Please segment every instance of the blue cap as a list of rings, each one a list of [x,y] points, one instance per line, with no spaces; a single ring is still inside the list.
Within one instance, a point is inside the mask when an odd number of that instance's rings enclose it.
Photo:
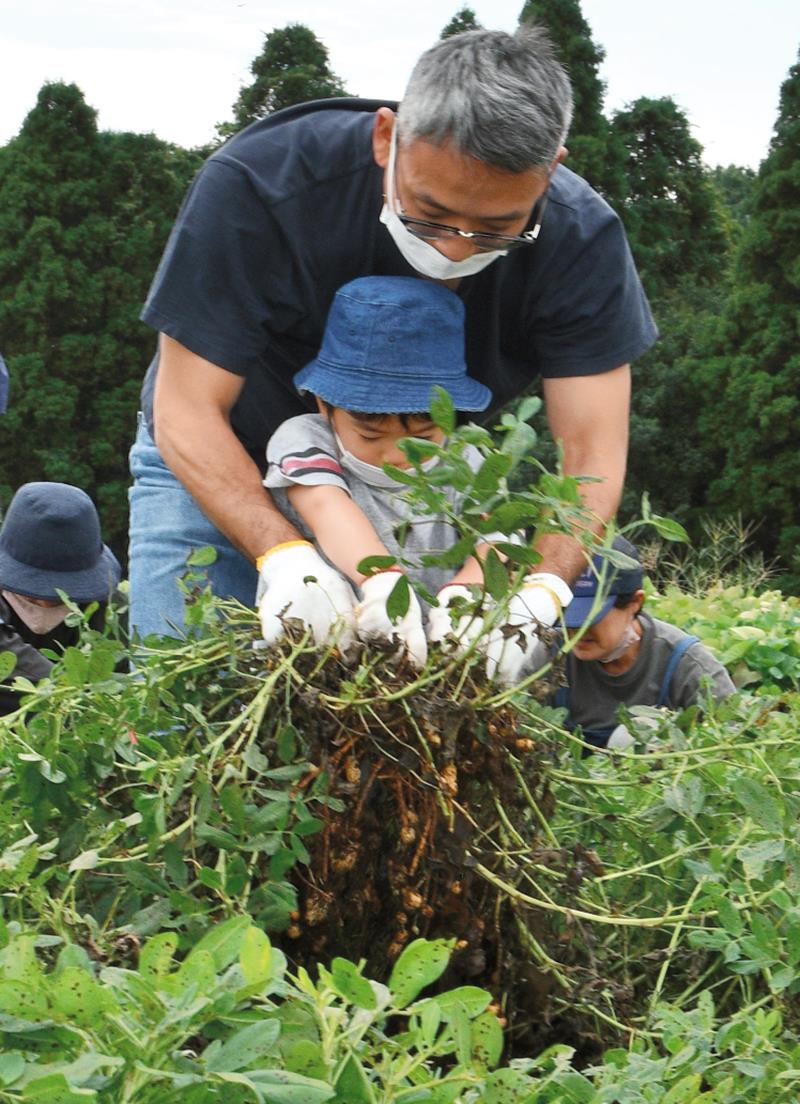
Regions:
[[[457,410],[483,411],[491,401],[491,390],[467,375],[464,347],[464,306],[458,296],[440,284],[415,277],[376,277],[354,279],[337,291],[331,306],[319,354],[293,378],[297,391],[309,391],[333,406],[362,413],[402,414],[429,411],[435,385],[448,391]]]
[[[623,537],[617,536],[610,547],[636,561],[637,566],[628,568],[616,568],[609,560],[599,555],[594,556],[592,562],[573,584],[573,598],[564,611],[564,623],[569,628],[577,628],[585,623],[592,611],[598,591],[602,585],[603,604],[592,618],[591,625],[603,619],[613,606],[618,595],[633,593],[642,588],[643,574],[638,549]]]

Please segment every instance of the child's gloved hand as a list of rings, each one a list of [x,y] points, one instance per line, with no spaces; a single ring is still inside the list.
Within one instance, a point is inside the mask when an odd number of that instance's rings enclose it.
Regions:
[[[366,579],[361,585],[362,599],[355,607],[356,629],[359,639],[366,641],[377,639],[401,641],[412,665],[418,669],[423,667],[427,658],[427,642],[424,629],[420,604],[413,590],[409,589],[409,605],[405,614],[393,622],[387,613],[386,604],[392,591],[397,584],[401,573],[397,571],[388,570],[376,574]]]
[[[343,653],[347,652],[355,641],[355,595],[349,583],[319,555],[310,543],[305,541],[292,541],[269,551],[259,560],[258,609],[263,638],[269,644],[275,643],[285,633],[284,619],[295,618],[312,630],[315,642],[320,645],[329,639],[336,639]]]
[[[429,642],[441,644],[458,655],[464,654],[482,633],[484,628],[483,618],[478,609],[472,588],[458,583],[449,583],[440,589],[437,595],[438,605],[429,611],[427,626],[427,638]]]

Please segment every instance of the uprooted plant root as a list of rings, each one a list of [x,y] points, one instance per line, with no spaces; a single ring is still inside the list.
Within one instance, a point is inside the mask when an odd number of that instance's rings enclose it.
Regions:
[[[418,937],[451,939],[456,947],[444,983],[487,986],[496,996],[520,1049],[550,1041],[551,998],[554,982],[542,944],[553,938],[536,909],[513,900],[485,876],[484,870],[507,876],[507,852],[523,845],[526,861],[536,860],[577,885],[586,858],[549,845],[542,832],[553,802],[548,783],[549,733],[537,738],[512,701],[497,702],[497,688],[487,684],[482,664],[456,668],[445,677],[414,682],[414,673],[389,654],[380,656],[373,646],[357,674],[333,652],[324,663],[308,652],[295,658],[286,683],[273,696],[261,723],[261,748],[267,755],[280,727],[289,722],[301,737],[310,770],[296,785],[296,793],[322,782],[329,796],[340,800],[320,813],[323,829],[306,840],[311,860],[292,872],[299,902],[281,945],[295,964],[308,966],[335,955],[366,961],[366,973],[385,978],[406,943]],[[543,699],[551,693],[557,674],[533,684],[530,698]],[[574,1040],[580,1044],[582,1028],[572,1024]],[[562,965],[570,956],[561,946],[558,959]],[[584,1042],[593,1031],[587,1020]],[[587,974],[586,986],[597,983]]]

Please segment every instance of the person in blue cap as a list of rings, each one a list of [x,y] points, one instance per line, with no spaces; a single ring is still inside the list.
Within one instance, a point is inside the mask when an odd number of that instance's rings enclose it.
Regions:
[[[10,686],[18,674],[34,682],[48,675],[53,665],[41,649],[60,651],[78,641],[78,630],[64,623],[69,610],[58,591],[83,607],[95,602],[99,605],[89,621],[93,628],[101,628],[107,603],[119,582],[122,570],[112,551],[102,541],[99,517],[91,498],[78,487],[56,482],[34,482],[23,485],[14,495],[0,529],[0,653],[11,652],[15,658],[14,668],[0,683],[0,716],[16,710],[19,696]]]
[[[668,623],[655,618],[644,611],[643,573],[638,549],[623,537],[615,537],[612,547],[634,561],[628,568],[616,568],[597,555],[574,584],[574,598],[564,611],[564,621],[570,636],[576,638],[566,664],[567,685],[556,694],[555,704],[568,709],[568,727],[580,726],[583,738],[595,747],[625,747],[634,742],[625,725],[617,720],[620,706],[651,706],[682,710],[702,699],[706,690],[715,700],[723,700],[735,692],[735,687],[725,668],[697,638]]]
[[[473,556],[455,573],[419,562],[422,554],[451,548],[460,535],[444,516],[414,516],[401,550],[395,532],[399,524],[413,518],[401,493],[405,487],[383,471],[383,465],[410,466],[397,441],[407,436],[442,443],[445,435],[428,413],[435,385],[445,389],[459,411],[481,411],[490,404],[491,390],[468,376],[464,355],[464,308],[459,298],[442,285],[409,277],[367,277],[353,280],[337,291],[328,317],[319,354],[294,378],[297,389],[315,396],[318,413],[295,416],[282,424],[268,442],[266,484],[280,509],[304,537],[274,547],[258,562],[265,588],[259,607],[265,641],[274,642],[283,632],[281,617],[298,617],[314,626],[318,619],[320,641],[328,634],[331,606],[340,620],[340,644],[346,649],[355,636],[399,640],[415,667],[423,666],[428,649],[422,607],[412,590],[408,612],[394,624],[386,613],[386,601],[397,580],[398,567],[366,575],[357,568],[362,559],[375,555],[401,557],[414,565],[411,570],[431,592],[439,592],[442,611],[454,595],[469,596],[468,585],[482,583],[481,565]],[[296,572],[298,555],[303,557],[304,587],[287,602],[284,570]],[[475,471],[484,460],[477,449],[470,445],[463,456]],[[449,490],[450,501],[458,509],[459,492]],[[491,537],[475,551],[487,551]]]

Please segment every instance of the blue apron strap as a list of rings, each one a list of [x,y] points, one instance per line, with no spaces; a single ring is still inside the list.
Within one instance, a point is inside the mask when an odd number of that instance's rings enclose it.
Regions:
[[[678,665],[685,652],[694,644],[699,642],[699,637],[692,635],[686,635],[677,643],[673,649],[663,677],[656,706],[663,707],[668,698],[672,680]]]

